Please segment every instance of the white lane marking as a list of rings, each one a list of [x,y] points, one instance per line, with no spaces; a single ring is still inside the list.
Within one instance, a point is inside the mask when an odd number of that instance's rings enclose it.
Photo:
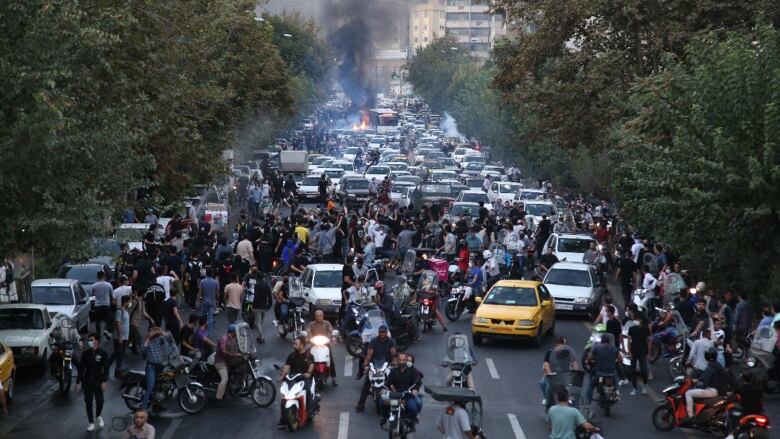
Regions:
[[[500,378],[495,365],[492,359],[486,357],[485,361],[489,371],[492,378],[497,380],[500,379]]]
[[[348,439],[349,418],[350,412],[340,412],[339,422],[338,439]]]
[[[347,357],[345,359],[344,372],[344,376],[347,377],[351,377],[353,372],[353,365],[354,359]]]
[[[516,416],[512,413],[508,413],[507,415],[516,439],[527,439],[524,433]]]
[[[182,419],[174,419],[166,430],[164,434],[161,439],[171,439],[182,422]]]

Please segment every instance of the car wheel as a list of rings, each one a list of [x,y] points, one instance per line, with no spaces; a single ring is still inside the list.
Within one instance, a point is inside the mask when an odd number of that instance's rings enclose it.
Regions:
[[[12,371],[11,376],[7,384],[6,395],[6,402],[10,404],[13,400],[15,394],[14,383],[15,375],[15,371]]]
[[[555,336],[555,328],[556,322],[554,318],[551,326],[547,334],[552,337],[554,338]]]
[[[472,340],[474,344],[474,345],[479,346],[483,344],[483,337],[479,335],[475,334],[472,334]]]
[[[532,341],[534,347],[539,347],[542,345],[542,341],[544,333],[543,322],[540,322],[540,324],[536,334],[533,338]]]

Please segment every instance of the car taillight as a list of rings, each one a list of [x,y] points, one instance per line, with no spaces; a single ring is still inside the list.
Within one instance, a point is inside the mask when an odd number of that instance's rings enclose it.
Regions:
[[[764,428],[769,424],[768,418],[765,416],[757,416],[753,418],[753,419],[756,425],[756,426]]]

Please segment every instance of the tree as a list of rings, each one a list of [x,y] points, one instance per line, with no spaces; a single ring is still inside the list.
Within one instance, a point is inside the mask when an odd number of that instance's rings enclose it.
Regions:
[[[631,117],[621,132],[622,148],[613,152],[615,163],[619,163],[616,190],[628,218],[646,234],[673,243],[688,265],[706,274],[718,285],[756,293],[769,293],[780,298],[780,145],[780,32],[763,24],[753,32],[744,34],[732,32],[722,38],[709,34],[695,39],[685,52],[685,61],[669,62],[667,70],[640,82],[630,99]]]
[[[470,58],[462,50],[458,48],[457,41],[454,37],[449,35],[437,39],[423,49],[418,49],[414,58],[408,65],[408,80],[414,87],[416,93],[423,97],[428,104],[435,112],[443,113],[448,106],[448,90],[456,72],[459,67],[468,63]]]

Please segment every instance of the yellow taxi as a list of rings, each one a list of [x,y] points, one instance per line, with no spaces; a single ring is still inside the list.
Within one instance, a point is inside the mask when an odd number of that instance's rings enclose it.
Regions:
[[[530,338],[535,346],[540,346],[544,335],[554,333],[555,321],[555,309],[553,299],[546,287],[540,281],[512,280],[502,280],[495,283],[483,298],[477,297],[478,307],[472,319],[472,340],[475,345],[481,345],[485,338],[501,338],[505,339]]]
[[[0,344],[0,382],[2,385],[2,390],[6,395],[6,401],[10,403],[14,395],[14,381],[16,369],[13,354],[11,348],[1,343]]]

